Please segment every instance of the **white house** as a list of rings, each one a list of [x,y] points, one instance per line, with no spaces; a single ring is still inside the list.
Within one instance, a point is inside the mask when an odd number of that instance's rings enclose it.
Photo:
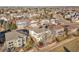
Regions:
[[[18,29],[24,29],[27,25],[28,27],[29,23],[24,21],[18,21],[17,20],[16,25]]]
[[[30,22],[30,26],[33,27],[38,27],[38,21],[33,20]]]
[[[39,29],[35,29],[37,30],[30,30],[30,35],[35,38],[37,42],[43,41],[47,39],[47,38],[51,33],[51,31],[49,30]]]
[[[7,21],[10,20],[5,17],[1,17],[0,19],[6,21]]]
[[[66,14],[65,17],[65,19],[67,19],[71,18],[71,15],[70,14]]]
[[[48,24],[49,24],[49,20],[42,20],[40,21],[41,25]]]
[[[52,19],[50,20],[51,24],[53,24],[57,25],[56,20],[57,19]]]

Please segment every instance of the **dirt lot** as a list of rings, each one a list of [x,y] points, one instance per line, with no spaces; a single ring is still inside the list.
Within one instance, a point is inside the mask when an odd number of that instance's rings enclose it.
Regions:
[[[78,52],[79,50],[79,39],[74,39],[76,40],[73,40],[67,43],[56,48],[51,51],[54,52],[65,52],[64,48],[62,47],[66,47],[69,51],[74,52]]]

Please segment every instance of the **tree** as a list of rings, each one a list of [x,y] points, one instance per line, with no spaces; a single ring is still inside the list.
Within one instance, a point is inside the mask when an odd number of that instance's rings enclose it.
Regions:
[[[17,28],[16,24],[9,23],[11,24],[9,24],[9,29],[11,29],[12,30]]]
[[[12,29],[16,29],[17,28],[16,24],[12,24]]]
[[[60,42],[57,37],[56,40],[58,42]]]
[[[5,20],[0,20],[0,24],[3,25],[4,21]]]
[[[64,27],[65,35],[68,36],[68,31],[67,27]]]
[[[77,29],[77,33],[79,36],[79,29]]]
[[[34,42],[31,36],[28,36],[25,47],[26,49],[27,50],[28,50],[33,47],[34,43]]]

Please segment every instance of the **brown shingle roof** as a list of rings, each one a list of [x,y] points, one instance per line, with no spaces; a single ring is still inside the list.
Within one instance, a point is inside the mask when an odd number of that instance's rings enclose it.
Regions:
[[[56,30],[64,28],[62,25],[49,25],[49,27],[47,28],[54,30]]]

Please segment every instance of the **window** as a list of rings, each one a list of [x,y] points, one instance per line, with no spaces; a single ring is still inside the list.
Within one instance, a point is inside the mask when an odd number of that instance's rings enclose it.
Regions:
[[[12,41],[11,43],[13,43]]]
[[[20,43],[19,45],[21,45]]]
[[[10,41],[9,44],[11,44]]]
[[[9,44],[13,44],[13,42],[9,42]]]
[[[17,41],[20,42],[20,40]]]

